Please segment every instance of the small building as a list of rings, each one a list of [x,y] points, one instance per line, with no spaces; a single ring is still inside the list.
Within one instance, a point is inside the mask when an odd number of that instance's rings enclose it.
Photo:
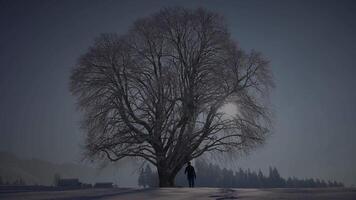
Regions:
[[[60,187],[80,187],[81,185],[81,184],[78,179],[74,178],[68,178],[64,179],[59,179],[58,182],[57,186]]]
[[[95,183],[94,188],[113,188],[113,183],[109,182],[97,182],[99,183]]]

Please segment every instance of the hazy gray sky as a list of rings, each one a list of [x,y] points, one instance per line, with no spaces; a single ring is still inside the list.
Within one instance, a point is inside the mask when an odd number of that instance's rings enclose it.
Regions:
[[[125,33],[135,19],[146,16],[166,6],[204,7],[222,14],[226,17],[233,37],[246,50],[255,49],[262,52],[271,60],[276,86],[271,96],[275,118],[275,126],[273,134],[264,146],[238,161],[239,166],[265,169],[269,166],[276,166],[283,176],[314,177],[343,181],[348,184],[356,184],[356,93],[354,88],[356,84],[356,3],[352,1],[269,1],[265,0],[251,1],[86,1],[0,1],[0,150],[12,152],[22,157],[35,157],[57,162],[75,161],[80,159],[80,145],[84,138],[79,128],[80,114],[75,108],[75,99],[70,94],[68,88],[70,70],[75,64],[78,57],[84,53],[95,37],[104,32],[112,32]]]

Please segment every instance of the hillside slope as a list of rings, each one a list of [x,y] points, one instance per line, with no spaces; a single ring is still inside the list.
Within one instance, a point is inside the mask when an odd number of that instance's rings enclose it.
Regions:
[[[116,166],[110,165],[107,167],[98,169],[93,167],[89,167],[82,164],[64,163],[66,164],[56,164],[38,159],[20,159],[11,153],[0,152],[0,175],[3,181],[8,181],[12,182],[21,178],[27,184],[31,185],[35,184],[42,185],[52,185],[54,180],[54,175],[58,173],[61,177],[68,178],[79,178],[80,182],[91,183],[99,181],[106,181],[113,182],[122,186],[135,186],[137,181],[137,175],[132,174],[132,167],[125,165],[119,168]]]

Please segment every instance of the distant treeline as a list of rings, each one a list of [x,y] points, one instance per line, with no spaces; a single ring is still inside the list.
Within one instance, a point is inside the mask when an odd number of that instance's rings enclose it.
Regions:
[[[0,185],[15,185],[13,186],[22,185],[26,185],[26,184],[23,180],[22,178],[18,178],[12,181],[8,180],[3,180],[3,179],[0,175]]]
[[[208,164],[200,159],[195,162],[195,167],[197,174],[196,187],[222,187],[245,188],[296,188],[335,187],[344,187],[343,183],[310,178],[306,179],[299,179],[295,177],[290,177],[287,179],[281,177],[278,171],[275,167],[270,167],[269,170],[268,176],[263,174],[260,170],[257,172],[249,170],[251,169],[244,170],[240,168],[236,171],[225,169],[221,169],[218,165]],[[143,170],[141,170],[138,180],[138,185],[145,187],[157,187],[158,183],[157,172],[152,170],[148,164]],[[183,186],[187,185],[187,180],[184,174],[184,168],[176,175],[176,186]]]

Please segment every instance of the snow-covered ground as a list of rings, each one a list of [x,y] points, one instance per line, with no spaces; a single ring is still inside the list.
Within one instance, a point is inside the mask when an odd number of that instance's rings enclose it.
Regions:
[[[335,200],[356,200],[356,188],[348,188],[304,189],[245,189],[225,188],[227,189],[219,188],[157,188],[151,189],[119,188],[117,189],[89,189],[65,191],[37,192],[7,193],[0,193],[0,199],[15,200],[27,199],[25,200],[44,199],[69,200],[69,199],[82,200],[91,200],[95,199],[112,200],[144,200],[148,199],[161,200],[229,200],[235,199],[244,200],[274,200],[278,199],[293,200],[305,200],[322,200],[326,199]]]

